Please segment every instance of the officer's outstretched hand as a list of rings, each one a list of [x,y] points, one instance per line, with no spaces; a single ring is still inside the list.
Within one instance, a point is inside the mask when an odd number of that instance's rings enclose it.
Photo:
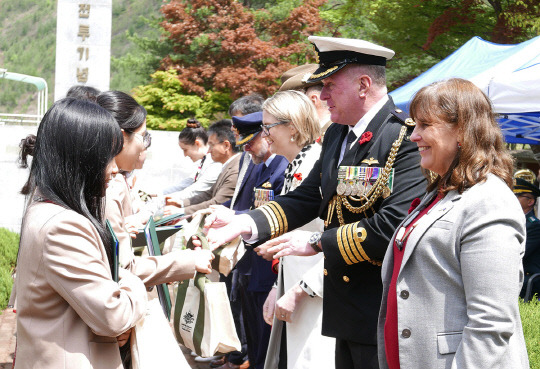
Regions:
[[[229,224],[235,215],[235,211],[225,207],[221,205],[210,205],[209,209],[206,209],[211,211],[207,216],[206,215],[204,229],[214,228],[220,228]]]
[[[310,256],[318,253],[312,248],[308,242],[313,232],[297,230],[298,231],[292,231],[274,239],[268,241],[259,247],[259,249],[266,248],[267,253],[274,254],[273,258],[276,259],[283,256],[293,255],[298,256]]]
[[[204,231],[207,235],[207,239],[211,250],[214,250],[220,246],[235,239],[240,235],[249,236],[251,235],[251,226],[245,220],[246,215],[234,215],[234,212],[222,206],[216,209],[213,213],[207,216],[205,220]]]

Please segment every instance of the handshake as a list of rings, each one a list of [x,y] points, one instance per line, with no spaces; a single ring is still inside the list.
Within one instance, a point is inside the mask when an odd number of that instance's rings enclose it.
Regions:
[[[241,235],[247,243],[258,241],[258,237],[256,227],[253,220],[249,215],[245,214],[236,215],[234,211],[223,206],[219,205],[212,205],[209,209],[203,210],[209,214],[205,218],[203,230],[209,243],[210,250],[214,250],[224,244],[233,240]],[[315,255],[317,252],[309,242],[313,233],[308,231],[301,231],[300,230],[290,232],[266,242],[254,249],[258,254],[267,260],[277,259],[283,256],[291,255],[300,256],[306,256]],[[194,236],[193,241],[193,246],[200,246],[201,242]]]

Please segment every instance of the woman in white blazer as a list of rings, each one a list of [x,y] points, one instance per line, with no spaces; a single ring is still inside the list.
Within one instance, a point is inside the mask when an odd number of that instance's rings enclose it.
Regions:
[[[113,157],[121,150],[122,134],[114,119],[106,110],[91,102],[66,98],[55,103],[45,115],[39,126],[29,178],[22,191],[28,198],[22,226],[16,283],[17,287],[17,332],[16,369],[27,368],[122,368],[117,337],[132,327],[146,312],[146,289],[140,279],[127,271],[121,271],[118,284],[112,278],[112,240],[104,225],[103,213],[105,189],[112,176],[118,170]]]
[[[191,177],[185,178],[179,184],[166,188],[163,192],[166,203],[182,207],[181,201],[203,193],[208,190],[213,186],[221,172],[223,165],[219,162],[214,161],[209,153],[208,138],[208,134],[205,128],[195,119],[191,118],[187,120],[186,126],[180,133],[178,139],[178,143],[185,157],[189,157],[197,167]]]
[[[518,298],[523,280],[522,258],[525,244],[525,220],[519,204],[512,192],[512,159],[505,147],[501,131],[495,120],[489,99],[471,82],[460,79],[450,79],[427,86],[420,90],[411,102],[410,113],[417,124],[410,139],[417,143],[421,156],[421,166],[428,171],[428,193],[423,199],[413,202],[410,213],[397,229],[385,256],[382,268],[383,296],[379,318],[378,335],[379,360],[381,368],[502,368],[529,368],[518,305]]]
[[[284,256],[279,259],[278,279],[265,302],[263,315],[267,323],[273,325],[264,369],[286,368],[291,369],[325,368],[330,369],[334,367],[335,338],[322,336],[323,255],[320,253],[312,256]],[[269,142],[272,153],[285,156],[290,163],[285,172],[285,178],[282,195],[294,190],[309,174],[321,152],[321,145],[314,142],[320,134],[320,125],[314,105],[305,95],[297,91],[282,91],[266,100],[263,105],[263,135]],[[315,219],[298,229],[311,232],[323,232],[324,225],[322,219]],[[255,250],[260,255],[272,261],[273,255],[265,252],[272,244],[272,240]],[[286,335],[286,355],[280,352],[282,348],[282,335]],[[279,362],[286,357],[286,363]]]

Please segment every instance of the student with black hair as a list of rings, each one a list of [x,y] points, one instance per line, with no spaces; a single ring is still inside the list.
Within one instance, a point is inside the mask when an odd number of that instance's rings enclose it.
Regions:
[[[186,126],[180,133],[178,138],[179,142],[179,146],[183,152],[184,156],[189,157],[197,168],[192,175],[182,180],[179,184],[166,188],[163,192],[167,199],[177,202],[199,194],[211,188],[216,181],[222,169],[222,164],[213,160],[209,152],[208,141],[208,135],[205,129],[200,122],[193,118],[189,118],[187,122]]]
[[[87,100],[94,102],[96,101],[96,97],[100,94],[100,91],[94,87],[82,85],[74,85],[67,91],[66,96],[71,98]]]
[[[132,327],[146,312],[146,290],[141,280],[126,270],[121,270],[118,284],[112,277],[112,240],[104,225],[104,197],[106,188],[117,168],[114,158],[122,149],[122,133],[111,114],[92,102],[67,98],[55,103],[44,116],[38,130],[29,177],[22,191],[27,197],[27,206],[23,217],[16,283],[17,287],[17,343],[15,368],[37,367],[44,368],[122,368],[117,337]],[[22,141],[23,151],[28,142]]]
[[[159,257],[145,256],[136,259],[132,249],[129,229],[126,228],[126,218],[132,215],[131,198],[129,186],[124,176],[118,174],[107,190],[106,217],[110,222],[119,240],[119,260],[122,267],[131,271],[140,278],[148,286],[192,278],[196,270],[203,273],[211,273],[210,261],[213,257],[211,253],[205,250],[184,250],[172,252]],[[116,157],[116,162],[120,171],[131,172],[140,164],[139,158],[146,150],[150,143],[149,134],[146,128],[146,110],[130,96],[120,91],[108,91],[99,95],[97,99],[98,104],[112,113],[122,133],[123,147]]]

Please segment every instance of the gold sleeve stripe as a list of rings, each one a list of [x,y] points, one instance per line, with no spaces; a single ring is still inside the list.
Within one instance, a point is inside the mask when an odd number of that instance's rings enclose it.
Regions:
[[[279,222],[280,220],[279,227],[280,225],[279,231],[280,235],[286,233],[288,230],[288,225],[287,218],[282,208],[277,202],[273,201],[272,201],[267,204],[274,212],[278,218]]]
[[[272,204],[268,203],[266,205],[267,209],[271,214],[274,220],[275,224],[275,232],[276,233],[272,234],[272,238],[280,236],[280,235],[284,233],[282,232],[283,222],[278,212],[276,212],[275,208],[270,205]]]
[[[276,229],[277,221],[275,218],[274,214],[269,210],[267,206],[263,206],[259,208],[263,213],[267,219],[270,228],[271,238],[274,238],[276,234]]]
[[[365,252],[365,251],[362,246],[361,242],[365,241],[367,234],[367,233],[364,227],[357,228],[357,223],[356,223],[352,225],[353,227],[352,231],[355,243],[354,244],[357,251],[361,254],[363,259],[367,261],[371,260]],[[359,231],[360,233],[362,235],[359,235]]]
[[[344,242],[345,246],[345,250],[349,256],[350,260],[354,263],[358,263],[363,260],[360,258],[356,258],[356,256],[353,252],[354,247],[354,243],[352,234],[351,229],[351,225],[345,225],[344,228],[344,234],[345,238]]]
[[[344,230],[344,226],[342,226],[338,228],[337,233],[337,241],[339,250],[343,258],[348,265],[352,265],[353,263],[350,259],[345,250],[343,242],[344,238],[343,232]]]
[[[365,255],[361,255],[359,252],[358,248],[356,246],[356,231],[355,224],[350,224],[345,227],[347,227],[347,231],[348,241],[352,251],[352,253],[356,259],[360,262],[365,261],[366,259]]]

